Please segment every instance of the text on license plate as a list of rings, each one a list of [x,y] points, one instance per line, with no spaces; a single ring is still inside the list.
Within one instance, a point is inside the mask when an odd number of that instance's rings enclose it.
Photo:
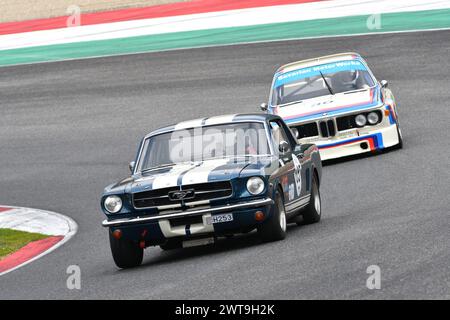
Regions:
[[[338,134],[338,136],[341,140],[342,139],[350,138],[358,136],[358,134],[357,130],[353,130],[355,131],[351,131]]]
[[[215,215],[207,218],[207,223],[208,225],[220,223],[233,221],[233,216],[230,212],[230,214],[225,214]]]

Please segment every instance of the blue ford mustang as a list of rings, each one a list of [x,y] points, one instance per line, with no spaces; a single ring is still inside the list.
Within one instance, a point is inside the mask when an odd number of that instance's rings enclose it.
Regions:
[[[117,183],[106,187],[101,199],[101,207],[107,218],[102,224],[109,229],[111,250],[116,265],[122,269],[141,265],[144,247],[159,245],[164,250],[212,243],[219,237],[257,230],[264,241],[282,240],[286,234],[286,224],[291,221],[306,223],[319,222],[321,215],[321,206],[319,189],[322,169],[320,155],[315,144],[298,144],[290,130],[279,116],[265,114],[243,114],[208,118],[188,121],[156,130],[144,137],[135,160],[130,164],[131,176]],[[300,214],[304,219],[297,219]]]

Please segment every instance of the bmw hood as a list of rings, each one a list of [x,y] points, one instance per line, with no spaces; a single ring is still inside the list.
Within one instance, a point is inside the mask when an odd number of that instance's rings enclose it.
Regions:
[[[291,123],[317,118],[324,116],[332,116],[356,110],[364,109],[373,107],[379,104],[379,96],[377,87],[366,90],[335,94],[306,100],[295,104],[275,108],[274,113],[283,118],[288,124]]]

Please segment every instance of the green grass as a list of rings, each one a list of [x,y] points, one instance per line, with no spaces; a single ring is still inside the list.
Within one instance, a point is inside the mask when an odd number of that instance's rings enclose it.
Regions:
[[[31,233],[27,232],[8,229],[0,229],[0,259],[1,259],[10,254],[16,251],[32,241],[40,240],[48,237],[49,236],[36,233]]]

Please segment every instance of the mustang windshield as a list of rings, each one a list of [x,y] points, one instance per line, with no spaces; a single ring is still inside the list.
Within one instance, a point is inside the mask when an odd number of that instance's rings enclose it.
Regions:
[[[272,90],[272,99],[271,104],[281,106],[321,96],[368,88],[374,86],[374,81],[363,63],[357,60],[349,60],[315,66],[296,70],[277,75]]]
[[[149,137],[145,140],[138,164],[138,171],[144,171],[163,166],[170,166],[175,164],[223,158],[251,157],[270,154],[265,128],[262,122],[238,122],[225,124],[207,126],[196,128],[173,131]]]

